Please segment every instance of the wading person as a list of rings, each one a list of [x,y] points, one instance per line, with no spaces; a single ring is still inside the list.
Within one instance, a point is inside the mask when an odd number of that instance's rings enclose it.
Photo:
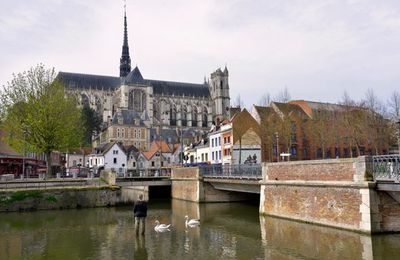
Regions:
[[[139,233],[139,228],[143,236],[145,233],[145,219],[147,216],[147,202],[143,200],[143,194],[140,194],[139,196],[139,200],[135,202],[133,212],[134,210],[135,226],[135,231],[137,236]]]

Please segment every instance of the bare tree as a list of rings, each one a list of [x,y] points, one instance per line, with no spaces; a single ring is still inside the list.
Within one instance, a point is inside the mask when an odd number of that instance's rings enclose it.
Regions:
[[[242,108],[244,107],[244,103],[242,99],[241,98],[240,94],[239,93],[236,97],[234,102],[233,103],[233,107],[237,107]]]
[[[260,98],[258,102],[258,105],[261,106],[268,106],[272,100],[271,101],[271,97],[269,93],[265,93],[267,94],[263,94]]]
[[[322,157],[324,159],[326,158],[327,150],[331,147],[336,144],[336,137],[335,133],[337,132],[335,128],[335,113],[329,110],[327,106],[325,106],[313,112],[313,118],[307,121],[305,125],[307,136],[309,140],[313,140],[313,142],[317,147],[321,149]]]
[[[389,106],[389,112],[392,118],[396,120],[396,119],[400,119],[400,92],[396,91],[393,91],[390,97],[388,102]]]
[[[281,91],[280,91],[275,99],[276,100],[279,102],[286,103],[291,100],[291,96],[289,92],[287,87],[286,87]]]

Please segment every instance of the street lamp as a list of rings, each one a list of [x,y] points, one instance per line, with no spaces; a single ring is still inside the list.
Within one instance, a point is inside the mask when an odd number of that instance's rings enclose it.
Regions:
[[[399,156],[400,154],[400,116],[397,122],[396,122],[398,126],[397,133],[398,150],[398,152]]]

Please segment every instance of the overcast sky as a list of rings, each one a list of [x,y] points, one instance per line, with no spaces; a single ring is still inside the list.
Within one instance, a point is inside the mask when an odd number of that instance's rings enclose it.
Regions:
[[[368,88],[372,88],[383,101],[387,100],[392,92],[400,89],[400,0],[295,0],[291,1],[273,0],[258,1],[254,0],[153,0],[127,0],[127,9],[130,53],[133,67],[137,64],[145,78],[200,83],[215,70],[227,64],[230,74],[230,93],[233,101],[239,93],[247,106],[257,103],[262,94],[269,93],[274,97],[287,86],[292,98],[329,102],[336,102],[340,100],[345,90],[355,99],[362,98]],[[0,0],[0,85],[5,85],[12,77],[12,73],[26,70],[40,62],[59,71],[118,76],[123,34],[123,0]]]

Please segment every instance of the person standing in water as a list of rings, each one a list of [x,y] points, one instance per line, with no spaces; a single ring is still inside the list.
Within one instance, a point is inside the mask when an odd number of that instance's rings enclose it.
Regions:
[[[134,207],[133,212],[134,210],[135,226],[135,231],[137,236],[139,233],[139,228],[141,232],[141,236],[145,234],[145,220],[147,216],[147,202],[143,200],[143,194],[140,194],[139,196],[139,200],[134,203]]]

